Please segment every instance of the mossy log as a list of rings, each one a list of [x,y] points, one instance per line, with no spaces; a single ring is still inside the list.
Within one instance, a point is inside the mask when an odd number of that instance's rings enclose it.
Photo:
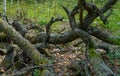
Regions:
[[[72,30],[70,31],[68,31],[62,34],[56,33],[51,33],[50,35],[50,39],[49,37],[48,43],[55,44],[63,44],[71,42],[74,40],[79,38],[79,35],[76,34],[78,33],[72,32]],[[113,36],[108,34],[104,32],[99,30],[100,29],[94,28],[94,31],[92,26],[90,30],[89,28],[89,31],[85,31],[92,35],[101,40],[107,43],[115,45],[120,45],[120,41],[119,43],[120,39],[120,36]],[[30,36],[29,33],[26,37],[30,42],[35,43],[40,43],[44,40],[42,39],[45,38],[46,34],[45,32],[40,32],[40,33],[32,35],[32,38],[30,33]],[[89,32],[90,31],[92,32]]]
[[[82,38],[82,39],[85,43],[88,48],[86,49],[87,53],[86,55],[88,59],[88,60],[90,63],[90,64],[94,70],[96,75],[99,76],[111,76],[109,75],[115,76],[114,72],[106,65],[102,59],[99,54],[96,53],[95,49],[95,45],[90,35],[84,31],[80,29],[75,29],[74,32]]]
[[[106,65],[102,59],[99,54],[96,53],[94,48],[89,48],[89,59],[90,57],[89,61],[90,59],[90,64],[94,70],[96,75],[97,76],[116,76],[116,74]]]
[[[26,39],[13,28],[12,26],[8,25],[9,24],[1,19],[0,20],[0,30],[2,30],[7,36],[8,37],[11,39],[12,39],[12,41],[18,45],[22,50],[26,52],[29,57],[33,60],[35,64],[39,65],[40,64],[46,63],[47,61],[48,60],[42,57],[42,56],[34,46]]]

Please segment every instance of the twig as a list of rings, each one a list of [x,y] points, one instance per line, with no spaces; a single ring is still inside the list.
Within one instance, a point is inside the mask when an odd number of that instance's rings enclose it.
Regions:
[[[84,8],[83,10],[82,0],[78,0],[78,4],[80,12],[79,10],[79,16],[80,26],[84,25],[83,22],[84,24],[83,19],[83,14]]]
[[[74,7],[72,11],[71,11],[67,8],[63,6],[63,8],[67,14],[68,16],[70,25],[72,30],[74,31],[74,30],[77,26],[77,25],[75,18],[75,14],[77,13],[75,13],[77,10],[77,5],[75,8]]]

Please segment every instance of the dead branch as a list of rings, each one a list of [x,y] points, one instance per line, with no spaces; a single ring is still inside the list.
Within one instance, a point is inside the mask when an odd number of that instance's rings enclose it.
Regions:
[[[75,11],[71,11],[70,14],[71,15],[68,15],[69,22],[72,28],[73,32],[74,32],[83,40],[86,45],[86,47],[85,54],[87,59],[90,63],[95,71],[96,75],[101,76],[108,76],[112,74],[113,76],[114,74],[110,68],[106,65],[100,57],[95,51],[95,46],[93,41],[91,37],[88,33],[81,29],[77,28],[77,25],[74,15],[71,13]],[[65,7],[64,6],[64,10],[65,10],[67,14],[69,14],[66,10],[68,9]],[[88,10],[89,12],[89,7]],[[82,0],[84,1],[86,0]],[[93,55],[94,53],[94,57]],[[104,73],[103,71],[104,69]]]
[[[17,20],[13,21],[12,25],[23,37],[27,31],[26,27],[22,25],[17,21],[15,21]]]
[[[117,1],[120,1],[118,0],[107,0],[109,1],[107,2],[106,3],[100,10],[104,13],[110,9],[113,8],[111,7],[117,3]]]
[[[64,19],[62,18],[55,18],[54,20],[53,16],[50,21],[46,24],[46,36],[43,42],[44,42],[46,46],[49,39],[50,35],[50,28],[52,24],[56,22],[61,21]]]
[[[72,30],[75,31],[73,30],[78,27],[76,26],[77,24],[74,16],[75,16],[76,13],[73,12],[76,12],[77,6],[75,8],[74,7],[72,11],[67,10],[69,9],[65,7],[63,7],[63,8],[67,14],[68,16],[69,22]]]
[[[95,18],[99,16],[99,15],[95,13],[90,15],[89,14],[85,16],[84,21],[84,27],[83,25],[82,29],[87,29],[90,24],[95,20],[93,19],[97,19]],[[108,0],[107,4],[106,2],[105,4],[101,9],[100,7],[100,11],[103,13],[104,13],[112,8],[112,6],[116,4],[118,0]],[[86,23],[85,24],[85,22],[86,22]]]
[[[79,18],[80,26],[84,25],[83,22],[83,14],[84,8],[83,10],[82,0],[78,0],[79,12]]]

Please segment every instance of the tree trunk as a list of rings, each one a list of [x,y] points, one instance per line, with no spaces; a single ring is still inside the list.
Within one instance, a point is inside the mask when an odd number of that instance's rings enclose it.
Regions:
[[[11,0],[11,5],[13,5],[13,0]]]
[[[2,14],[3,20],[6,20],[6,0],[1,1],[3,2],[3,13]]]

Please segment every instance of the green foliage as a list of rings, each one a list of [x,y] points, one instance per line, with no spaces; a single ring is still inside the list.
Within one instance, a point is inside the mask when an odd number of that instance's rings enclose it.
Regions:
[[[37,69],[34,69],[33,74],[33,76],[40,76],[41,75],[41,71]]]
[[[27,3],[31,4],[36,1],[34,0],[25,0],[26,4]]]
[[[89,54],[91,58],[98,57],[99,57],[99,54],[96,53],[94,48],[90,48],[89,51],[90,54]]]
[[[65,12],[62,7],[63,6],[65,6],[71,9],[72,8],[77,4],[77,0],[36,0],[37,2],[36,4],[35,0],[20,0],[20,2],[18,5],[17,0],[16,1],[12,0],[14,1],[13,6],[10,2],[10,0],[8,0],[7,5],[7,15],[10,21],[11,20],[12,20],[16,18],[18,9],[20,12],[21,10],[26,12],[26,17],[30,19],[33,19],[34,22],[36,22],[41,25],[45,25],[51,18],[52,17],[56,17],[61,16],[65,18],[65,20],[67,20],[67,16]],[[119,6],[120,1],[112,8],[114,9],[111,16],[108,19],[109,24],[105,25],[102,22],[98,17],[94,22],[96,23],[91,24],[95,26],[98,25],[103,28],[108,29],[114,34],[116,35],[120,35],[119,31],[120,27],[120,15],[118,14],[120,14],[119,10],[120,12],[119,8],[120,4]],[[102,3],[101,0],[97,1],[99,0],[86,0],[90,2],[92,1],[99,7],[107,1],[105,0]],[[2,14],[2,5],[0,5],[0,11]],[[77,21],[79,19],[77,14],[76,17]],[[53,28],[56,27],[55,28],[58,26],[55,26],[51,28],[55,29]]]
[[[108,55],[109,58],[114,60],[115,59],[119,59],[120,57],[120,48],[118,47],[117,47],[113,49],[112,52],[111,51]]]
[[[46,21],[42,21],[42,20],[37,23],[40,25],[44,25],[48,23]]]
[[[120,47],[114,47],[116,48],[111,48],[111,50],[106,56],[108,59],[108,61],[111,68],[115,68],[113,67],[111,67],[111,65],[114,66],[119,67],[120,61],[119,63],[120,57]],[[118,68],[117,73],[120,74],[120,69],[119,70]]]
[[[37,4],[35,1],[36,0],[20,0],[19,4],[17,1],[12,2],[14,3],[12,5],[10,1],[7,2],[7,15],[8,19],[12,21],[18,17],[16,16],[21,16],[20,13],[24,12],[25,13],[25,17],[23,14],[22,17],[22,19],[24,19],[23,17],[30,19],[33,19],[31,20],[35,23],[38,23],[40,25],[44,25],[48,23],[51,18],[52,17],[56,17],[54,18],[61,16],[59,17],[64,17],[65,20],[67,20],[67,16],[65,12],[62,7],[63,5],[69,8],[73,8],[76,4],[77,1],[73,0],[37,0]],[[53,25],[52,29],[55,29],[56,32],[56,27],[59,28],[57,27],[59,26],[55,26],[59,24],[54,24],[54,27]],[[2,11],[2,6],[1,4],[0,11],[1,13]],[[21,21],[22,23],[22,20]]]

